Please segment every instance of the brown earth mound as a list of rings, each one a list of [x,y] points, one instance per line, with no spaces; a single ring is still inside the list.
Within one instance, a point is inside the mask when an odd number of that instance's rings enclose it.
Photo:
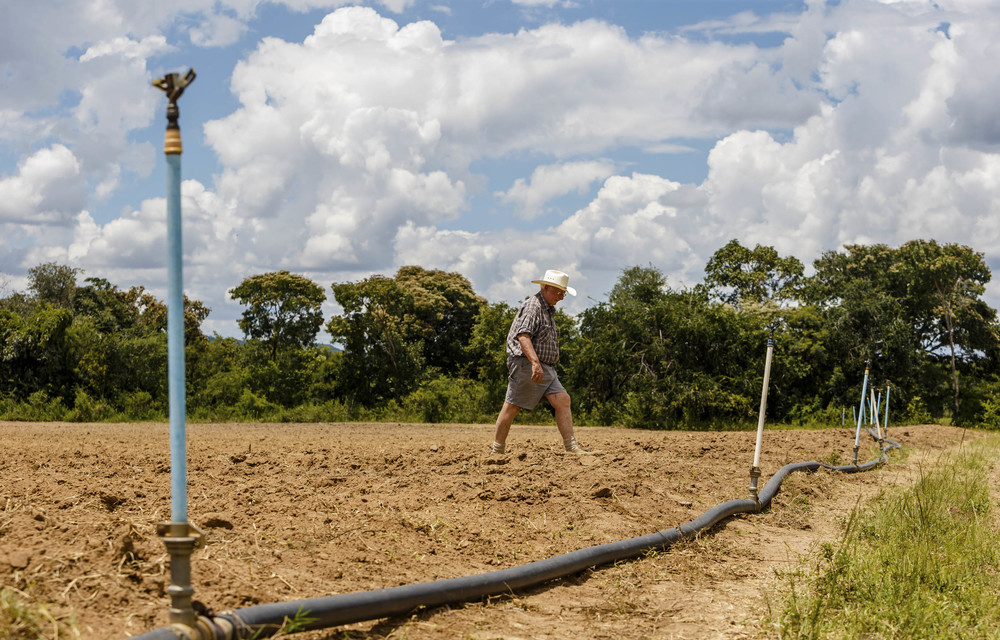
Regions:
[[[555,427],[514,426],[504,457],[487,457],[493,427],[479,425],[349,424],[188,424],[189,519],[206,530],[208,544],[191,558],[195,598],[217,611],[482,573],[681,525],[723,501],[747,497],[755,432],[657,432],[578,427],[578,439],[596,455],[578,456],[561,453]],[[890,464],[863,474],[792,474],[767,513],[733,517],[701,537],[638,560],[598,568],[521,593],[296,636],[302,638],[756,638],[775,569],[788,567],[817,540],[835,539],[840,522],[859,500],[885,486],[910,481],[921,458],[956,445],[964,435],[960,429],[926,425],[891,429],[889,435],[904,447],[890,453]],[[25,601],[48,604],[52,616],[70,620],[84,638],[126,638],[167,624],[168,557],[154,525],[171,517],[168,425],[52,424],[0,423],[4,451],[0,464],[0,587],[14,587]],[[785,463],[811,460],[847,465],[852,459],[853,429],[767,432],[764,438],[760,486]],[[860,462],[877,457],[877,446],[863,433]]]

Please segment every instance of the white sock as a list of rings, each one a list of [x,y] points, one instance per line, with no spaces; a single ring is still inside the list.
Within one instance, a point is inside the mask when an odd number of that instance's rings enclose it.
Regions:
[[[577,442],[575,436],[571,436],[571,437],[563,440],[565,450],[569,452],[577,451],[581,449],[580,445]]]
[[[492,452],[498,454],[505,454],[505,444],[494,441],[492,448]]]

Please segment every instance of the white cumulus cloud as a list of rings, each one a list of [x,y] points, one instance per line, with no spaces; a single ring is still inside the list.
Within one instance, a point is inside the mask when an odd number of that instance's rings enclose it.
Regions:
[[[604,179],[614,172],[614,163],[609,161],[577,161],[536,167],[529,181],[520,178],[505,192],[498,192],[494,194],[503,202],[513,204],[520,217],[531,219],[543,213],[546,203],[555,198],[570,193],[584,193],[594,181]]]
[[[0,178],[0,221],[37,225],[46,224],[66,224],[85,203],[85,192],[79,161],[67,147],[57,144],[33,154],[20,164],[16,175]]]

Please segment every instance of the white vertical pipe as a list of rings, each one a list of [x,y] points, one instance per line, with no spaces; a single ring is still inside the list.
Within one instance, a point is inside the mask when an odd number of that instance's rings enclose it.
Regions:
[[[876,397],[874,389],[871,389],[871,405],[873,410],[871,414],[872,418],[872,422],[876,428],[876,433],[879,441],[883,439],[881,428],[879,421],[879,414],[878,410],[880,399],[880,395]]]
[[[763,427],[764,427],[770,372],[774,343],[772,327],[772,333],[768,340],[767,347],[762,391],[759,411],[759,415],[754,457],[753,462],[753,469],[758,469],[759,465],[762,443]]]
[[[863,382],[863,386],[861,394],[861,399],[859,412],[857,420],[855,443],[854,444],[856,450],[859,447],[860,439],[860,431],[865,411],[864,409],[866,401],[867,386],[869,374],[869,363],[866,363]]]

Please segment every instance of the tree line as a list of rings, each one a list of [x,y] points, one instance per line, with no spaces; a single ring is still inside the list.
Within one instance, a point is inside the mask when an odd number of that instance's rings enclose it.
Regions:
[[[807,277],[802,262],[766,246],[745,247],[734,239],[714,253],[706,265],[704,282],[691,287],[673,287],[655,265],[634,266],[623,271],[607,297],[574,317],[558,309],[562,379],[572,395],[577,423],[652,428],[732,428],[756,423],[767,339],[774,337],[774,357],[768,401],[768,421],[833,426],[852,418],[850,407],[859,405],[862,374],[870,362],[872,387],[890,396],[892,422],[940,421],[1000,429],[1000,331],[996,311],[981,299],[991,275],[982,255],[967,246],[915,239],[895,249],[882,244],[852,245],[822,254]],[[517,307],[485,301],[462,274],[407,265],[392,275],[330,285],[341,313],[323,322],[326,288],[301,275],[280,271],[249,276],[227,293],[245,307],[239,323],[244,339],[204,334],[201,327],[211,310],[199,301],[184,299],[188,418],[194,420],[493,422],[506,388],[505,336]],[[29,270],[27,290],[0,298],[0,418],[32,420],[165,420],[167,410],[166,305],[139,286],[123,287],[70,266],[47,262]],[[546,423],[552,419],[542,406],[520,419]],[[338,348],[315,342],[324,327]]]

